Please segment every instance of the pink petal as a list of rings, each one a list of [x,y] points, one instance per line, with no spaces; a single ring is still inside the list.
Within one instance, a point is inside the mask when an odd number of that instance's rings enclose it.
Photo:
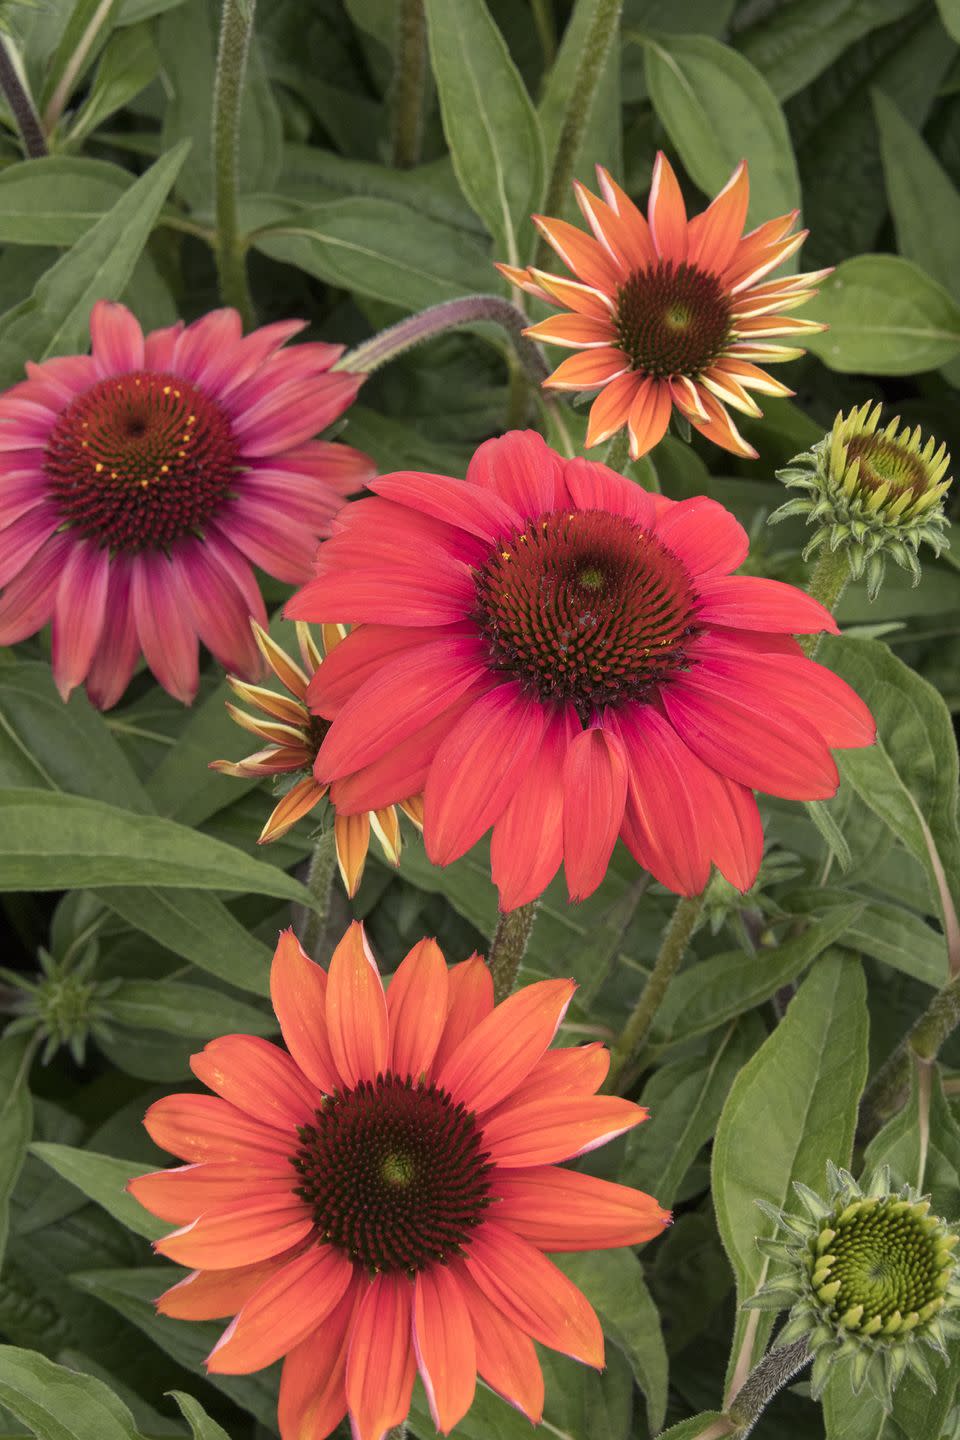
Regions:
[[[66,700],[75,686],[81,683],[89,670],[103,632],[110,574],[110,551],[88,542],[79,542],[74,545],[63,571],[54,609],[52,637],[52,665],[54,680],[62,699]]]
[[[524,520],[515,508],[493,491],[471,482],[455,480],[449,477],[413,472],[402,472],[381,477],[371,483],[370,488],[383,497],[398,502],[460,528],[492,544],[496,538],[523,528]]]
[[[62,517],[52,504],[42,503],[29,508],[26,513],[0,529],[0,585],[6,585],[23,571],[30,564],[52,534],[62,522]],[[75,544],[75,533],[70,538]]]
[[[151,371],[172,373],[177,342],[186,327],[182,320],[178,320],[173,325],[150,332],[144,339],[144,368]]]
[[[563,768],[568,746],[581,727],[573,707],[568,705],[549,717],[540,745],[514,795],[494,825],[491,847],[491,875],[499,890],[501,908],[508,912],[540,895],[554,877],[563,857]]]
[[[0,644],[11,645],[35,633],[45,625],[51,617],[65,561],[75,542],[65,531],[51,536],[33,558],[32,562],[8,585],[0,601]]]
[[[171,365],[173,372],[206,389],[213,387],[228,374],[234,362],[242,331],[239,313],[231,309],[219,309],[207,313],[184,329],[176,340]]]
[[[626,517],[645,530],[653,529],[655,521],[655,513],[651,497],[641,487],[599,462],[593,462],[579,457],[566,462],[564,469],[564,480],[577,507],[581,510],[603,510]]]
[[[247,603],[230,576],[218,563],[204,541],[189,539],[175,544],[171,549],[170,560],[180,593],[185,597],[187,611],[193,627],[202,641],[227,671],[247,679],[256,679],[261,672],[261,661],[250,623],[251,615]],[[266,617],[261,603],[255,618],[263,625]]]
[[[134,557],[132,590],[133,606],[141,645],[148,665],[165,690],[186,704],[191,704],[199,684],[197,635],[187,616],[174,569],[167,557],[156,551],[145,551]]]
[[[594,725],[574,737],[567,750],[563,771],[564,803],[563,829],[565,873],[571,900],[583,899],[594,891],[603,879],[622,823],[626,799],[628,767],[623,745],[618,736],[600,725]]]
[[[99,377],[103,378],[144,369],[144,337],[139,323],[130,311],[120,303],[102,300],[94,305],[90,319],[93,359]]]
[[[694,578],[727,574],[740,566],[746,558],[749,550],[749,539],[745,530],[730,512],[713,500],[701,496],[676,503],[659,521],[656,532],[659,539],[680,559]]]
[[[467,481],[493,491],[525,518],[533,518],[561,507],[568,502],[561,459],[535,431],[512,431],[502,437],[484,442],[474,454],[467,472]]]
[[[99,642],[86,676],[86,690],[91,703],[101,710],[111,708],[122,697],[141,655],[132,599],[132,562],[129,556],[115,555],[110,564],[110,574],[103,626]]]
[[[364,377],[343,372],[332,375],[303,379],[287,385],[251,406],[234,425],[243,455],[249,457],[273,455],[293,445],[299,444],[325,429],[347,409],[356,397]]]
[[[710,623],[758,631],[779,631],[791,634],[824,632],[838,633],[839,628],[829,611],[804,592],[789,584],[761,577],[718,575],[703,579],[698,585],[700,618]]]

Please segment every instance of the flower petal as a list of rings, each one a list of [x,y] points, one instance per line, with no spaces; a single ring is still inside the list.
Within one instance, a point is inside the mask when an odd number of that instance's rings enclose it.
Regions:
[[[351,899],[355,896],[363,874],[369,847],[370,829],[369,813],[365,811],[355,814],[336,813],[334,820],[335,844],[338,866],[347,894]]]
[[[613,342],[606,345],[579,352],[563,360],[543,383],[545,389],[565,391],[573,393],[598,389],[629,373],[629,359]]]
[[[535,983],[508,997],[474,1028],[437,1074],[437,1084],[469,1109],[483,1112],[504,1099],[530,1071],[552,1041],[573,996],[575,986],[572,980],[547,980]]]
[[[265,1368],[284,1355],[308,1335],[337,1307],[351,1283],[354,1268],[345,1255],[331,1245],[313,1245],[269,1276],[248,1299],[208,1356],[205,1363],[209,1372],[220,1374],[245,1374]]]
[[[123,304],[105,300],[98,300],[91,311],[90,322],[93,360],[99,377],[103,378],[144,369],[144,336],[138,321]]]
[[[255,1201],[219,1212],[211,1212],[154,1243],[157,1252],[189,1268],[210,1269],[228,1269],[270,1258],[305,1239],[314,1229],[313,1217],[303,1200],[291,1192],[287,1196]]]
[[[633,1188],[551,1165],[526,1169],[497,1171],[493,1182],[497,1220],[543,1251],[566,1252],[634,1245],[656,1238],[672,1218],[651,1196]]]
[[[599,1042],[592,1042],[585,1045],[559,1048],[547,1050],[525,1079],[519,1083],[503,1103],[503,1107],[571,1094],[592,1095],[600,1088],[609,1070],[610,1056],[606,1047]]]
[[[350,1334],[345,1381],[347,1401],[355,1440],[382,1440],[388,1430],[405,1419],[408,1414],[416,1368],[411,1336],[413,1285],[404,1275],[379,1274],[360,1297]]]
[[[350,1326],[359,1298],[367,1282],[358,1277],[335,1307],[312,1333],[287,1354],[281,1376],[278,1409],[278,1421],[281,1434],[289,1440],[325,1440],[345,1415],[347,1406],[345,1380]]]
[[[362,1080],[374,1081],[388,1067],[389,1049],[389,1026],[386,1002],[380,976],[360,923],[354,922],[336,948],[330,964],[326,997],[326,1013],[330,1050],[340,1076],[345,1086],[354,1087]]]
[[[741,161],[726,184],[703,213],[690,220],[688,238],[689,243],[688,262],[703,271],[721,276],[735,254],[741,238],[749,203],[749,183],[747,161]]]
[[[162,1294],[156,1302],[158,1312],[171,1318],[189,1320],[212,1320],[233,1316],[268,1277],[277,1271],[289,1257],[284,1254],[266,1261],[225,1270],[199,1270],[190,1272],[187,1276]]]
[[[512,1322],[476,1283],[463,1263],[455,1260],[451,1266],[467,1299],[475,1342],[477,1369],[488,1385],[535,1424],[539,1424],[542,1418],[544,1399],[544,1380],[534,1345],[527,1333]]]
[[[563,766],[569,742],[580,730],[580,723],[572,706],[568,705],[549,716],[540,745],[514,795],[494,825],[491,846],[491,876],[499,891],[501,910],[509,911],[541,894],[557,872],[563,856]]]
[[[571,496],[580,510],[603,510],[628,518],[642,528],[653,528],[656,517],[652,496],[641,487],[601,462],[590,461],[580,456],[566,462],[564,477]]]
[[[497,537],[522,527],[522,518],[510,504],[494,491],[475,482],[454,480],[449,477],[415,472],[400,472],[387,475],[372,481],[369,487],[377,494],[459,528],[492,544]]]
[[[86,690],[91,701],[98,709],[109,709],[121,698],[133,674],[141,654],[132,600],[132,563],[130,557],[117,555],[112,558],[104,620],[99,642],[86,676]]]
[[[628,769],[625,751],[619,735],[601,725],[594,725],[574,737],[567,750],[563,771],[564,803],[563,829],[564,843],[564,868],[571,900],[583,899],[594,891],[603,879],[622,823],[627,791]]]
[[[725,507],[706,497],[701,496],[678,502],[659,519],[656,536],[680,558],[691,575],[698,579],[704,576],[727,574],[740,566],[746,558],[749,550],[749,538],[743,527]]]
[[[72,690],[84,680],[90,668],[104,629],[110,574],[110,551],[88,542],[77,542],[71,551],[63,572],[54,609],[52,640],[52,665],[54,681],[62,699],[67,700]]]
[[[443,1030],[433,1060],[433,1073],[438,1074],[465,1039],[493,1010],[494,1004],[492,976],[484,960],[476,954],[464,961],[449,968],[448,975],[448,1008]]]
[[[590,449],[608,439],[626,424],[643,378],[637,371],[629,370],[608,382],[591,406],[585,446]],[[588,352],[593,358],[603,352]]]
[[[555,1163],[591,1151],[647,1119],[647,1111],[631,1102],[618,1097],[575,1094],[558,1094],[516,1104],[504,1104],[496,1115],[483,1121],[483,1142],[494,1166],[511,1168]]]
[[[212,1095],[175,1094],[161,1097],[148,1108],[144,1118],[145,1128],[157,1146],[188,1162],[231,1161],[259,1164],[276,1157],[286,1160],[291,1152],[290,1138],[272,1127],[251,1118],[220,1098]]]
[[[391,979],[387,995],[387,1006],[391,1035],[390,1069],[402,1077],[411,1076],[416,1081],[429,1071],[446,1024],[449,998],[448,974],[444,957],[434,939],[423,939],[409,951]]]
[[[283,1161],[265,1162],[258,1165],[233,1161],[193,1164],[149,1173],[130,1179],[126,1188],[142,1206],[160,1219],[182,1226],[209,1210],[221,1210],[254,1197],[267,1199],[276,1193],[289,1193],[294,1180],[288,1165]]]
[[[446,1434],[463,1418],[472,1403],[476,1387],[476,1352],[470,1309],[459,1279],[448,1267],[436,1265],[416,1276],[413,1316],[413,1339],[418,1365],[433,1420],[438,1430]]]
[[[235,1034],[213,1040],[190,1059],[191,1069],[200,1081],[246,1114],[289,1135],[299,1127],[312,1122],[320,1101],[320,1094],[306,1079],[292,1058],[277,1046],[258,1036]]]
[[[660,260],[681,264],[687,260],[688,238],[686,211],[681,191],[672,167],[663,152],[659,151],[656,156],[648,205],[648,218],[652,239]]]
[[[700,619],[712,624],[759,631],[768,631],[795,634],[820,632],[839,633],[839,627],[829,611],[805,592],[784,582],[753,576],[714,575],[698,581],[698,608]]]
[[[666,433],[672,411],[672,394],[669,384],[651,377],[642,382],[632,402],[627,422],[630,442],[630,457],[635,460],[646,454],[656,446]]]
[[[185,704],[191,704],[199,684],[197,634],[187,617],[173,567],[163,552],[147,550],[134,557],[132,578],[132,600],[139,638],[148,665],[164,689]]]
[[[575,313],[566,313],[552,316],[529,327],[524,331],[525,335],[535,340],[568,348],[585,349],[616,346],[617,335],[612,320],[596,318]]]
[[[327,973],[307,957],[291,928],[281,932],[273,959],[270,978],[271,998],[284,1040],[294,1060],[306,1077],[324,1093],[331,1095],[341,1082],[333,1057],[327,1033],[326,1008]]]

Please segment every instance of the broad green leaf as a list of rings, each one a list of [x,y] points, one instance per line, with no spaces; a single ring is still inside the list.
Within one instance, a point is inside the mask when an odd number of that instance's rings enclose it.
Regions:
[[[840,1166],[849,1164],[860,1096],[867,1073],[868,1018],[865,981],[859,961],[848,953],[832,952],[817,962],[790,1004],[784,1018],[735,1080],[718,1123],[712,1158],[713,1198],[720,1234],[736,1277],[738,1302],[750,1297],[765,1281],[769,1264],[756,1247],[756,1236],[772,1234],[773,1225],[755,1206],[759,1198],[779,1208],[792,1209],[796,1203],[791,1182],[800,1181],[821,1190],[828,1159]],[[738,1313],[728,1379],[739,1386],[767,1343],[774,1319],[768,1312],[751,1311]]]
[[[101,58],[95,78],[85,101],[70,129],[69,142],[74,145],[88,136],[110,116],[125,106],[153,81],[159,70],[159,59],[152,37],[151,27],[146,23],[121,29],[111,37]]]
[[[957,298],[960,292],[955,246],[950,239],[960,232],[960,194],[939,162],[916,129],[905,119],[896,105],[878,89],[873,97],[889,200],[900,252],[907,259],[922,267],[929,276]]]
[[[304,210],[292,220],[254,232],[251,241],[257,250],[333,285],[414,311],[471,292],[492,290],[497,276],[480,246],[463,233],[439,221],[430,220],[401,204],[385,200],[357,198],[330,202]]]
[[[748,159],[750,175],[749,226],[800,207],[800,186],[790,138],[784,114],[762,74],[734,50],[708,37],[659,33],[655,36],[642,35],[648,84],[653,104],[687,170],[698,186],[711,197],[722,189],[740,160]]]
[[[508,49],[483,0],[425,0],[432,66],[437,85],[445,134],[461,189],[494,238],[497,258],[518,265],[531,247],[534,234],[529,215],[540,208],[544,184],[543,141],[537,115]]]
[[[937,0],[937,6],[943,25],[953,40],[960,44],[960,0]]]
[[[913,262],[894,255],[861,255],[841,263],[823,285],[807,316],[830,326],[825,333],[805,336],[805,344],[832,370],[848,373],[898,375],[934,369],[953,359],[960,350],[960,308],[943,288]]]
[[[485,236],[485,229],[461,194],[449,157],[419,165],[412,170],[398,170],[368,161],[349,159],[331,150],[291,143],[284,146],[283,170],[278,187],[284,196],[291,196],[307,205],[315,205],[321,201],[352,197],[382,199],[406,205],[424,216],[470,232],[475,236]]]
[[[781,0],[780,4],[763,12],[757,21],[738,34],[737,47],[765,77],[778,99],[784,100],[801,90],[866,34],[877,27],[893,22],[917,8],[921,0],[870,0],[869,5],[860,0]]]
[[[140,1205],[125,1189],[129,1180],[145,1172],[143,1162],[125,1160],[64,1144],[36,1142],[30,1147],[31,1152],[87,1197],[105,1210],[129,1230],[152,1241],[169,1232],[170,1225],[155,1218]]]
[[[823,1397],[823,1415],[827,1440],[946,1440],[956,1432],[944,1427],[960,1381],[960,1353],[954,1345],[949,1369],[932,1350],[924,1350],[937,1386],[935,1394],[909,1370],[894,1393],[892,1414],[885,1414],[882,1406],[867,1388],[858,1395],[853,1394],[848,1371],[841,1366],[826,1386]]]
[[[30,1062],[33,1054],[33,1042],[28,1035],[0,1036],[0,1265],[2,1265],[8,1231],[10,1198],[23,1164],[32,1132],[33,1110],[28,1080]]]
[[[633,1374],[623,1353],[613,1345],[606,1350],[604,1370],[598,1372],[552,1349],[545,1349],[540,1356],[546,1391],[544,1425],[554,1433],[577,1440],[632,1440],[635,1434]],[[484,1432],[482,1440],[490,1433]],[[429,1440],[429,1433],[422,1439]]]
[[[242,1033],[266,1036],[276,1034],[279,1026],[273,1015],[217,990],[166,978],[162,980],[119,980],[104,1001],[105,1008],[117,1023],[126,1027],[157,1030],[188,1038],[211,1039],[226,1033]]]
[[[39,279],[30,297],[0,318],[0,385],[19,379],[26,358],[39,362],[56,355],[87,351],[89,343],[89,315],[97,299],[117,299],[124,291],[151,232],[162,205],[186,157],[187,145],[182,145],[164,155],[130,187],[89,231]]]
[[[70,246],[91,228],[131,185],[133,177],[118,166],[96,159],[49,156],[12,165],[0,171],[0,242],[21,245]]]
[[[39,1440],[141,1440],[129,1410],[102,1381],[59,1365],[37,1352],[3,1345],[0,1349],[0,1402],[25,1423]]]
[[[647,1288],[641,1262],[629,1248],[559,1256],[558,1265],[585,1294],[599,1316],[605,1335],[622,1349],[645,1396],[650,1433],[656,1434],[662,1426],[666,1411],[668,1363],[657,1310]]]
[[[944,937],[918,915],[898,905],[864,897],[864,902],[855,916],[849,920],[843,936],[850,948],[876,959],[935,988],[940,988],[947,980],[947,957]],[[786,899],[791,910],[821,914],[826,907],[840,906],[850,907],[852,892],[840,888],[812,887],[808,890],[793,892]]]
[[[226,1431],[210,1417],[195,1398],[183,1392],[174,1391],[170,1393],[190,1425],[194,1440],[231,1440]]]
[[[0,789],[0,807],[5,817],[0,833],[0,890],[94,888],[105,885],[152,885],[188,888],[251,891],[313,906],[313,899],[304,886],[275,867],[249,858],[236,848],[159,817],[132,814],[105,803],[75,796],[28,790]]]

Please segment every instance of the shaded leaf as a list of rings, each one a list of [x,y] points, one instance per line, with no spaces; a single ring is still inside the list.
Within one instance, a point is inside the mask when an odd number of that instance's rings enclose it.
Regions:
[[[805,337],[805,343],[830,369],[846,373],[897,375],[937,368],[960,354],[960,308],[946,291],[916,264],[897,256],[877,254],[859,256],[841,263],[823,284],[808,316],[830,326],[826,332]]]
[[[102,1207],[127,1229],[152,1241],[169,1232],[170,1225],[155,1218],[141,1206],[125,1189],[129,1180],[144,1173],[145,1167],[141,1161],[130,1161],[63,1144],[36,1142],[30,1147],[31,1152],[48,1165],[62,1178],[81,1191],[86,1197]]]
[[[34,1047],[30,1035],[0,1036],[0,1265],[2,1265],[8,1232],[10,1199],[25,1158],[32,1131],[33,1109],[28,1081],[29,1069]]]
[[[102,1381],[66,1368],[33,1351],[3,1345],[0,1349],[0,1402],[26,1423],[38,1440],[141,1440],[129,1410]]]

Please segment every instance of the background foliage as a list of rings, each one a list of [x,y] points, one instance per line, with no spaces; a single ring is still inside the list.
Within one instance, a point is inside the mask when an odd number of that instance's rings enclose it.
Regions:
[[[42,1065],[28,1032],[0,1038],[0,1239],[8,1239],[0,1296],[0,1433],[68,1440],[128,1440],[137,1435],[259,1440],[274,1432],[276,1374],[203,1378],[215,1328],[156,1318],[151,1303],[173,1273],[150,1255],[156,1225],[121,1190],[128,1176],[163,1162],[139,1123],[148,1102],[188,1078],[187,1057],[204,1039],[233,1030],[274,1034],[266,974],[275,933],[310,897],[296,877],[311,847],[310,823],[257,852],[269,796],[205,767],[248,748],[225,712],[226,684],[210,662],[194,709],[185,711],[140,673],[121,707],[102,717],[79,694],[60,704],[41,637],[0,656],[0,885],[8,967],[84,975],[97,1024],[84,1052],[61,1048]],[[570,1440],[698,1436],[731,1376],[760,1355],[773,1318],[736,1308],[766,1277],[755,1237],[771,1229],[752,1201],[790,1204],[793,1179],[820,1187],[826,1160],[851,1163],[862,1085],[960,961],[947,947],[960,896],[956,750],[950,718],[960,706],[960,572],[948,550],[915,588],[894,568],[874,605],[853,585],[838,611],[847,635],[819,652],[875,709],[879,746],[845,755],[838,798],[807,808],[764,801],[769,850],[758,889],[743,899],[715,880],[704,925],[659,1017],[636,1088],[654,1119],[589,1161],[595,1172],[642,1186],[677,1211],[673,1230],[643,1251],[568,1257],[563,1265],[596,1305],[611,1344],[602,1376],[546,1356],[548,1433]],[[786,376],[798,393],[743,429],[762,457],[753,463],[671,437],[632,471],[676,498],[706,492],[733,509],[753,535],[752,570],[803,584],[802,526],[763,527],[782,495],[772,471],[826,430],[837,410],[874,397],[960,451],[960,267],[960,4],[943,0],[625,0],[621,42],[611,50],[575,170],[588,183],[601,160],[641,199],[658,146],[670,153],[697,208],[749,157],[753,223],[799,205],[811,230],[803,266],[838,265],[810,312],[832,326]],[[582,42],[598,0],[425,0],[430,62],[421,164],[394,165],[390,124],[394,0],[271,0],[259,9],[241,132],[241,220],[258,320],[305,315],[311,336],[351,344],[421,306],[501,285],[490,259],[528,262]],[[24,161],[12,124],[0,130],[0,385],[21,377],[24,362],[85,348],[92,300],[122,297],[148,328],[216,306],[210,123],[218,5],[212,0],[6,0],[0,20],[52,130],[49,158]],[[537,413],[500,338],[485,328],[436,340],[371,378],[344,432],[385,470],[414,467],[461,475],[476,443],[521,419],[543,424],[554,443],[583,437],[583,412]],[[567,1021],[568,1038],[615,1036],[651,965],[671,902],[620,847],[602,889],[576,909],[552,886],[525,962],[525,978],[574,973],[581,986]],[[487,944],[497,912],[483,848],[439,872],[410,833],[398,875],[373,856],[355,905],[387,970],[421,934],[436,934],[451,961]],[[833,1380],[821,1411],[798,1384],[777,1400],[754,1433],[762,1440],[897,1440],[960,1436],[956,1358],[934,1396],[905,1381],[890,1418]],[[870,1156],[932,1193],[941,1214],[960,1215],[960,1045],[952,1043],[935,1084],[872,1141]],[[528,1424],[487,1391],[456,1433],[470,1440],[514,1440]],[[434,1433],[419,1390],[411,1427],[424,1440]],[[339,897],[329,934],[342,931],[350,910]],[[264,581],[273,608],[287,591]]]

